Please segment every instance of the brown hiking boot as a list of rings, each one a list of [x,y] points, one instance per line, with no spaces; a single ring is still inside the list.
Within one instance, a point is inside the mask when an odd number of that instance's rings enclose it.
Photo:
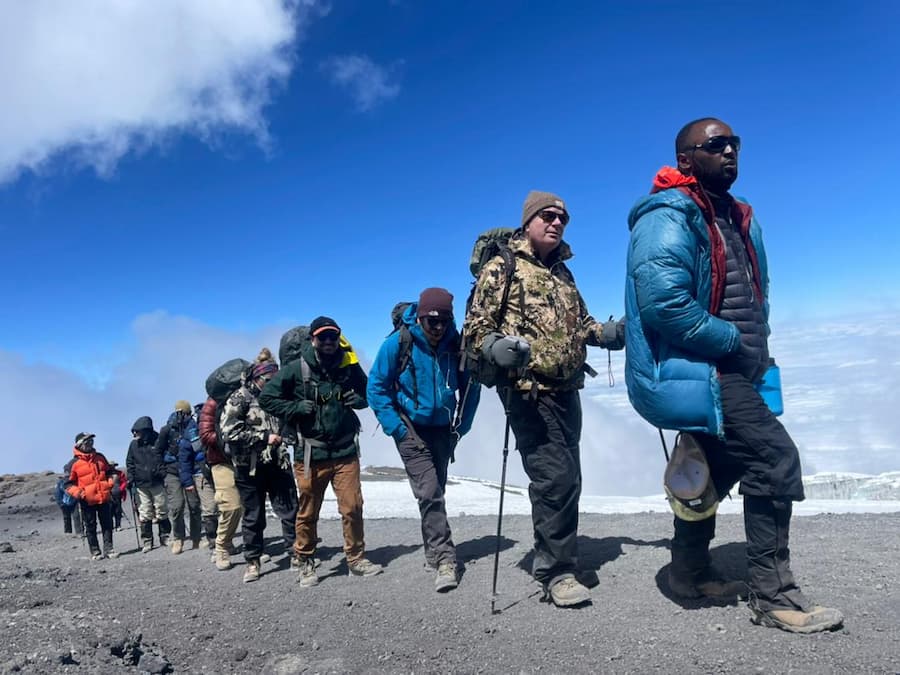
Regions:
[[[573,607],[586,604],[591,600],[589,590],[583,585],[572,575],[567,575],[556,581],[547,589],[546,594],[548,600],[558,607]]]
[[[172,540],[171,550],[174,555],[182,554],[183,549],[183,540],[177,539]]]
[[[691,575],[680,575],[673,572],[670,565],[668,573],[668,583],[670,591],[678,598],[687,599],[698,599],[705,598],[721,600],[730,599],[747,598],[748,589],[744,581],[734,580],[726,580],[709,568],[699,573]]]
[[[769,627],[773,627],[790,632],[804,634],[835,630],[843,624],[843,615],[839,610],[815,605],[808,611],[784,608],[765,610],[751,606],[753,613],[751,620],[754,624]]]
[[[221,550],[217,549],[214,554],[214,562],[217,570],[222,571],[227,571],[233,567],[230,556],[226,550]]]
[[[259,579],[260,575],[260,563],[258,559],[247,561],[247,566],[243,576],[243,583],[250,583]]]

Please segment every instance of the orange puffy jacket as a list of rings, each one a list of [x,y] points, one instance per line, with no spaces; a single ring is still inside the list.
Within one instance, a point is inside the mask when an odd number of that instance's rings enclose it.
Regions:
[[[108,476],[109,466],[104,454],[94,451],[87,454],[75,447],[74,451],[75,461],[71,469],[66,491],[75,498],[83,500],[90,505],[99,505],[110,502],[113,479]]]

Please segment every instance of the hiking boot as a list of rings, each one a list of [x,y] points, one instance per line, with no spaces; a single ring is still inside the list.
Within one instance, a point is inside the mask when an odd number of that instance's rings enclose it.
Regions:
[[[734,580],[726,580],[709,568],[693,575],[681,575],[674,573],[670,565],[668,573],[668,583],[670,591],[678,598],[687,599],[698,599],[705,598],[722,600],[743,598],[747,597],[748,589],[744,581]]]
[[[455,562],[451,561],[446,561],[439,563],[435,580],[435,592],[445,592],[458,587],[457,567]]]
[[[362,558],[352,563],[348,563],[349,575],[366,577],[376,575],[383,572],[383,566],[376,564],[365,558]]]
[[[204,548],[201,542],[204,540],[192,540],[191,543],[191,550],[195,550],[199,549]]]
[[[804,634],[835,630],[843,624],[843,615],[839,610],[815,605],[808,612],[797,609],[780,608],[765,610],[750,605],[753,612],[751,622],[757,625],[777,628],[790,632]]]
[[[565,576],[554,583],[549,588],[547,592],[550,601],[557,607],[572,607],[590,602],[590,593],[588,589],[576,580],[574,576]]]
[[[306,588],[314,586],[319,583],[319,578],[316,572],[316,563],[314,558],[310,557],[300,557],[301,566],[298,574],[297,581],[300,586]]]
[[[213,561],[217,570],[226,571],[232,568],[232,564],[231,559],[227,551],[217,550],[215,552]]]
[[[104,559],[105,556],[99,551],[93,551],[91,554],[91,559],[96,561]]]
[[[243,583],[249,583],[258,580],[260,575],[260,563],[258,559],[254,560],[247,561],[247,568],[243,575]]]
[[[210,548],[210,543],[208,539],[201,539],[197,545],[195,545],[195,548],[204,549],[204,550]]]
[[[290,561],[290,568],[291,570],[299,573],[303,565],[303,562],[301,556],[293,554]]]
[[[149,553],[152,549],[152,543],[150,542],[144,542],[142,546],[141,551],[143,553]]]
[[[171,548],[171,552],[175,555],[181,554],[183,550],[183,540],[175,539],[172,543]]]
[[[120,554],[116,551],[113,549],[109,549],[105,554],[105,556],[111,559],[115,559],[115,558],[119,557]]]
[[[267,563],[271,560],[271,556],[270,555],[266,553],[262,553],[259,559],[260,563]]]
[[[160,533],[159,538],[160,547],[167,547],[168,543],[168,537],[165,535],[161,534]]]

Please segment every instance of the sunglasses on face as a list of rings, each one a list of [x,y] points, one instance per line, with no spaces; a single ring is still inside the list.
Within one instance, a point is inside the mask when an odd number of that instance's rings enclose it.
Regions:
[[[333,331],[325,331],[314,336],[320,341],[325,342],[334,342],[338,341],[340,333]]]
[[[450,319],[446,318],[438,317],[424,317],[424,322],[426,326],[429,330],[436,330],[443,327],[448,326]]]
[[[730,145],[736,153],[739,151],[741,146],[741,140],[739,136],[712,136],[702,143],[693,145],[693,149],[702,149],[711,154],[721,154]]]
[[[561,223],[564,227],[569,221],[569,217],[567,213],[558,213],[553,211],[545,210],[537,214],[545,223],[550,224],[554,222],[558,217]]]

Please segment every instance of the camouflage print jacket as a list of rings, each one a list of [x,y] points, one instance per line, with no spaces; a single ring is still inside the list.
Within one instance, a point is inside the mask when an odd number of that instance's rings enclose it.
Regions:
[[[502,298],[506,277],[501,256],[497,256],[484,265],[477,280],[472,303],[465,321],[466,340],[479,353],[487,336],[492,333],[521,336],[531,344],[531,355],[525,376],[516,381],[516,389],[527,390],[535,386],[541,390],[577,389],[583,387],[586,357],[586,345],[605,346],[601,325],[589,314],[572,275],[564,261],[572,257],[571,248],[563,241],[545,264],[535,255],[529,242],[520,230],[511,239],[509,245],[516,258],[515,272],[511,279],[506,309],[501,317]]]
[[[287,445],[297,441],[279,419],[263,410],[259,405],[257,397],[247,385],[243,385],[228,398],[225,404],[220,425],[223,438],[227,444],[235,465],[251,465],[251,456],[256,453],[256,461],[264,463],[275,461],[289,468],[290,462]],[[278,446],[269,447],[268,442],[270,435],[281,435],[283,440]]]

